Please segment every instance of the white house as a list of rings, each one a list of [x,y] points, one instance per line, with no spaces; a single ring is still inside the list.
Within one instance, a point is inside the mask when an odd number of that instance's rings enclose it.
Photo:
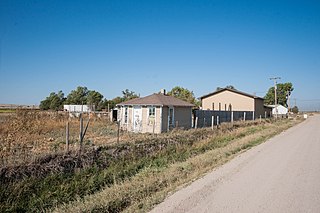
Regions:
[[[270,105],[268,106],[272,107],[272,114],[274,115],[278,114],[276,115],[287,115],[288,111],[289,110],[285,107],[281,105],[277,105],[277,106],[274,105]]]
[[[92,111],[89,105],[64,105],[64,111],[73,112],[78,112],[76,113],[85,112],[90,112]]]

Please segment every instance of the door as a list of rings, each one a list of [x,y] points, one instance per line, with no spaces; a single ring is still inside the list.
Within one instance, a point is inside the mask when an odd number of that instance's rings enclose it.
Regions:
[[[142,108],[140,107],[136,107],[136,105],[133,109],[133,131],[136,132],[141,132],[142,130]]]

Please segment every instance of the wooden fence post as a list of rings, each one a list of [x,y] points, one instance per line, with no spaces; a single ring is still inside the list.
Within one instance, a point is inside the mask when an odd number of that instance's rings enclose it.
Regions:
[[[66,153],[70,152],[69,151],[69,123],[67,120],[66,129]]]
[[[119,143],[120,131],[120,121],[118,121],[117,124],[118,129],[117,130],[117,143]]]
[[[212,118],[211,125],[213,131],[214,128],[214,116],[212,116]]]
[[[261,115],[260,116],[260,124],[262,122]]]
[[[219,125],[219,116],[217,116],[217,128]]]
[[[197,129],[198,123],[198,117],[196,117],[195,124],[195,129]]]
[[[82,149],[83,135],[83,120],[81,112],[80,114],[80,132],[79,137],[80,145],[79,150],[81,153]]]
[[[244,121],[246,121],[246,112],[244,112]]]
[[[233,111],[231,113],[231,122],[233,123],[234,122],[234,118]]]

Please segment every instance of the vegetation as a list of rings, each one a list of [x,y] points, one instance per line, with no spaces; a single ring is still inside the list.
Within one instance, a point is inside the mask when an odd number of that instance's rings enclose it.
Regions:
[[[88,105],[92,107],[95,106],[95,110],[100,110],[109,108],[110,109],[114,108],[117,104],[122,102],[128,100],[139,97],[136,93],[127,89],[122,91],[123,97],[117,97],[111,100],[104,99],[102,94],[94,90],[90,90],[86,87],[79,86],[74,90],[72,90],[65,98],[62,90],[57,93],[53,92],[40,103],[40,110],[53,110],[55,111],[62,110],[64,104],[84,105]]]
[[[297,106],[295,106],[291,109],[291,113],[292,112],[296,114],[300,111],[299,110]]]
[[[219,129],[194,129],[186,131],[178,130],[155,136],[148,134],[131,135],[123,139],[123,143],[102,144],[98,146],[94,143],[87,143],[83,152],[79,153],[72,151],[68,154],[56,152],[31,160],[21,161],[17,164],[2,166],[0,170],[0,212],[33,212],[46,211],[57,207],[56,212],[115,212],[124,211],[135,212],[147,209],[164,198],[167,192],[172,191],[176,187],[197,177],[217,165],[232,157],[239,152],[261,142],[280,131],[287,128],[295,122],[294,120],[283,120],[277,121],[265,120],[260,123],[259,121],[241,122],[221,125]],[[40,118],[28,125],[27,118],[21,121],[16,120],[15,127],[19,129],[16,133],[25,132],[53,131],[43,129],[48,116],[43,122]],[[98,135],[111,134],[115,132],[99,128],[93,133]],[[37,118],[36,114],[26,114],[28,118]],[[10,130],[0,133],[9,137]],[[64,121],[57,115],[56,119]]]
[[[53,110],[55,111],[62,110],[64,104],[84,105],[95,106],[95,110],[99,111],[103,109],[111,109],[115,108],[117,104],[126,101],[136,98],[141,97],[136,93],[128,89],[122,90],[122,95],[114,98],[110,100],[105,99],[102,94],[94,90],[90,90],[86,87],[79,86],[74,90],[73,90],[65,97],[63,92],[61,90],[57,93],[53,92],[40,103],[40,110]],[[168,94],[175,97],[193,104],[198,107],[201,105],[200,101],[196,99],[193,92],[187,89],[182,87],[176,86],[169,91]],[[233,86],[229,86],[227,87],[234,88]]]
[[[193,104],[197,106],[198,108],[200,105],[200,101],[195,98],[193,91],[191,91],[187,89],[182,87],[177,86],[173,88],[168,92],[168,95],[173,96],[180,99]]]
[[[284,105],[282,106],[288,107],[287,100],[288,102],[288,98],[291,94],[294,89],[292,83],[288,82],[289,83],[283,83],[277,84],[277,104]],[[264,98],[265,98],[265,104],[268,105],[274,105],[275,103],[275,89],[274,87],[270,87],[268,91]]]
[[[63,109],[63,104],[65,100],[64,93],[61,91],[60,91],[57,93],[53,92],[44,100],[40,102],[40,109],[45,110],[51,109],[52,110],[59,110]]]
[[[224,88],[222,87],[217,87],[216,90],[217,91],[227,88],[225,89],[229,89],[236,90],[236,89],[233,85],[229,85]]]

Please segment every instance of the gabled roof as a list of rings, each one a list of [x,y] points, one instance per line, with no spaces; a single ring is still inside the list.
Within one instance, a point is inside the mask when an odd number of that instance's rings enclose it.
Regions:
[[[185,101],[179,99],[172,96],[165,95],[161,94],[153,94],[142,98],[138,98],[130,100],[117,104],[117,106],[125,106],[142,105],[161,106],[174,106],[189,107],[193,107],[194,105]]]
[[[265,99],[254,95],[253,95],[239,91],[234,89],[224,88],[220,90],[218,90],[216,91],[200,97],[200,99],[202,99],[210,96],[215,95],[222,92],[227,91],[233,92],[238,94],[246,96],[252,98],[256,99],[260,99],[264,100]]]

